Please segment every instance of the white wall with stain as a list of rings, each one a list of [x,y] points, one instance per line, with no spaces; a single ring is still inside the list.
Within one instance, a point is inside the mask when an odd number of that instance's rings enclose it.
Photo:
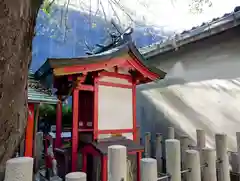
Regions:
[[[163,133],[166,137],[166,131],[168,126],[174,126],[178,136],[184,133],[188,134],[196,142],[196,129],[200,128],[205,130],[207,137],[207,145],[214,148],[214,133],[227,133],[229,140],[229,149],[236,150],[236,132],[240,131],[240,37],[237,33],[230,35],[226,33],[212,39],[206,40],[202,42],[193,44],[186,50],[180,48],[180,51],[153,58],[150,62],[166,71],[168,75],[165,79],[158,82],[140,86],[138,87],[137,102],[137,114],[138,122],[141,126],[141,132],[149,131],[153,134],[157,132]]]

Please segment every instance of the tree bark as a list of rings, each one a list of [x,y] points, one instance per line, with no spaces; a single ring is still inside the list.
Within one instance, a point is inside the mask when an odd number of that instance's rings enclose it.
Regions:
[[[21,140],[25,132],[27,117],[27,87],[28,69],[31,61],[32,41],[34,34],[34,30],[37,14],[42,0],[1,0],[0,3],[0,72],[0,180],[2,180],[6,161],[11,157],[12,157]]]

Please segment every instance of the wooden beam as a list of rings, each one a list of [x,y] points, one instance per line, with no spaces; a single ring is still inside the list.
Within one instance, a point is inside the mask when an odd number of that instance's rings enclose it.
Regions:
[[[78,86],[77,89],[79,90],[90,91],[94,91],[94,86],[90,85],[86,85],[82,84]]]

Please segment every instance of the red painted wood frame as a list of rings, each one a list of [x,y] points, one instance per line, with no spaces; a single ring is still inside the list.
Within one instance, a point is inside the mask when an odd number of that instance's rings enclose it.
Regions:
[[[55,76],[66,75],[70,75],[80,73],[85,73],[99,70],[108,69],[106,68],[120,67],[122,66],[126,68],[127,67],[135,68],[137,70],[144,76],[148,77],[151,80],[155,80],[161,77],[157,74],[153,72],[152,72],[138,60],[134,54],[130,52],[129,54],[121,57],[114,57],[108,60],[101,62],[86,65],[68,66],[61,68],[55,68],[53,71]]]
[[[141,170],[140,172],[141,168],[140,169],[141,165],[140,167],[141,164],[140,164],[142,156],[142,152],[137,152],[137,181],[140,181],[141,179],[141,172],[140,174]]]
[[[62,104],[61,97],[59,97],[59,100],[57,104],[56,115],[56,135],[55,146],[56,148],[60,148],[62,145],[62,140],[61,136],[62,130]]]
[[[101,170],[101,180],[103,181],[107,181],[107,155],[102,155],[96,150],[91,146],[93,145],[89,145],[87,146],[86,146],[81,150],[82,154],[82,172],[87,172],[87,154],[90,154],[96,157],[101,157],[101,165],[102,163]]]
[[[79,91],[78,89],[74,89],[73,91],[72,106],[72,112],[73,116],[72,125],[72,158],[71,162],[72,172],[75,172],[77,168],[77,161],[78,143],[78,118],[80,113],[79,112]]]
[[[91,64],[83,65],[68,66],[61,68],[55,68],[53,71],[53,72],[55,76],[66,75],[70,75],[80,73],[86,73],[95,71],[105,69],[114,67],[124,63],[126,60],[127,59],[122,57],[120,58],[114,58],[101,62]]]
[[[110,134],[129,133],[133,133],[133,140],[136,141],[137,141],[137,132],[136,113],[136,83],[132,81],[132,77],[129,75],[121,74],[114,72],[108,72],[105,71],[100,73],[99,72],[99,76],[95,78],[94,83],[94,125],[93,123],[94,129],[94,140],[97,140],[99,134]],[[124,88],[128,89],[132,89],[132,93],[133,115],[133,129],[125,129],[105,130],[99,130],[98,127],[98,95],[99,97],[98,92],[99,85]],[[104,76],[118,78],[127,80],[132,83],[131,85],[119,83],[115,83],[102,81],[99,79]]]
[[[25,135],[25,149],[24,156],[27,157],[32,157],[33,155],[33,145],[34,147],[33,140],[34,124],[34,105],[33,103],[29,103],[28,106],[28,117],[26,130]]]

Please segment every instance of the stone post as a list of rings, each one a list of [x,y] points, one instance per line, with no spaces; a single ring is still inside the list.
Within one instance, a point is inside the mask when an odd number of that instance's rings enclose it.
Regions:
[[[180,142],[181,154],[182,168],[185,169],[186,169],[186,150],[189,150],[190,140],[190,138],[186,135],[184,135],[180,137]]]
[[[238,173],[240,173],[240,132],[238,132],[236,133],[237,141],[237,147],[238,157],[237,161],[238,165],[237,163]]]
[[[229,160],[227,152],[227,135],[223,134],[217,134],[215,135],[216,151],[217,160],[218,176],[218,181],[230,181],[229,161]]]
[[[156,150],[155,155],[157,162],[157,169],[158,173],[162,173],[163,169],[163,161],[162,156],[163,152],[162,147],[162,143],[163,139],[161,134],[159,133],[157,133],[156,136],[156,144],[155,148]]]
[[[35,172],[37,172],[40,167],[40,164],[42,160],[42,154],[44,149],[43,144],[43,133],[41,132],[37,132],[35,138],[35,145],[36,143],[35,150],[36,150],[35,153]]]
[[[7,161],[6,164],[5,177],[5,181],[32,181],[33,177],[33,158],[27,157],[16,157],[18,158],[13,158]]]
[[[205,131],[200,129],[198,129],[196,130],[197,140],[197,148],[195,148],[199,151],[200,157],[201,166],[203,164],[202,153],[202,149],[205,148],[206,144]]]
[[[126,181],[127,175],[127,150],[125,146],[119,145],[108,146],[108,181]]]
[[[216,172],[216,154],[214,149],[206,148],[205,147],[202,151],[202,153],[203,163],[205,164],[203,168],[203,181],[217,181]]]
[[[169,139],[165,141],[166,151],[166,165],[167,173],[171,175],[171,181],[181,181],[181,162],[180,153],[181,155],[180,148],[180,141],[175,139]]]
[[[141,181],[157,181],[158,174],[157,173],[157,160],[152,158],[145,158],[141,159]]]
[[[175,137],[175,132],[173,127],[168,127],[168,139],[174,139]]]
[[[146,132],[145,135],[145,140],[144,144],[145,142],[144,154],[145,158],[151,157],[151,133],[150,132]]]
[[[199,152],[195,150],[186,150],[186,168],[190,169],[189,173],[188,171],[186,175],[186,180],[189,181],[201,181],[201,176],[200,159]]]
[[[82,172],[70,172],[72,173],[68,173],[65,177],[65,180],[68,181],[86,181],[86,173]]]
[[[234,172],[238,172],[238,153],[234,152],[230,152],[230,164],[232,168],[233,173]]]
[[[196,130],[197,140],[197,149],[200,150],[204,148],[205,148],[206,145],[205,132],[206,131],[199,129]]]

